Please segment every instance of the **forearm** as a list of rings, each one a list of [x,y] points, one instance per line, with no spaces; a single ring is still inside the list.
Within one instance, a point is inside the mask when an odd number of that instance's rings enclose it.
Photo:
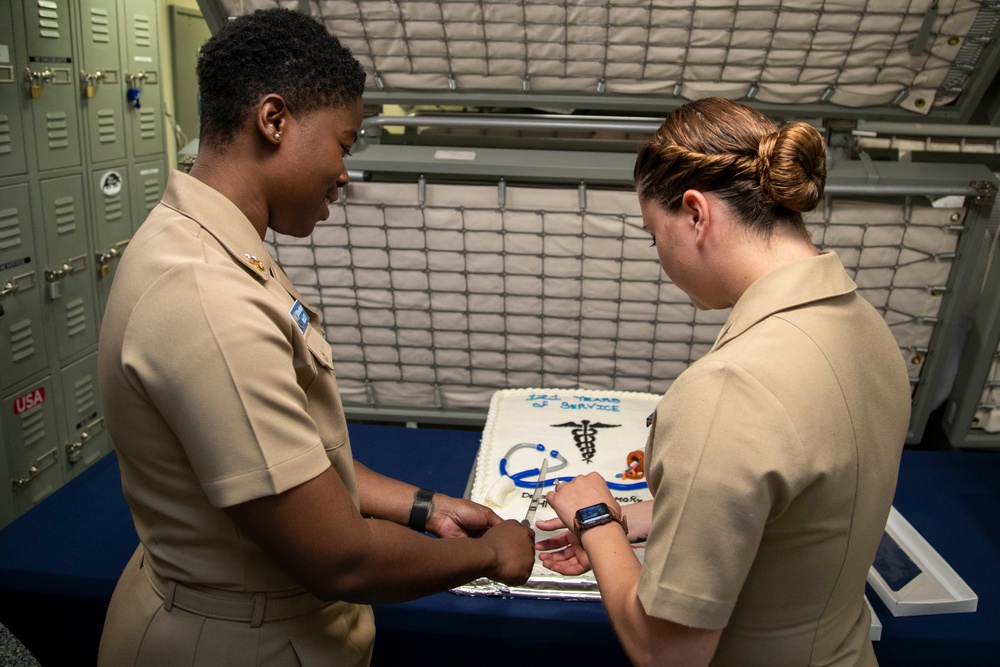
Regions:
[[[377,519],[366,519],[353,557],[345,558],[338,549],[339,563],[327,566],[327,571],[314,573],[320,586],[329,585],[324,597],[372,604],[401,602],[444,591],[480,577],[494,577],[498,564],[498,555],[486,541],[476,539],[444,540],[426,536],[390,522]]]
[[[355,461],[355,475],[358,488],[361,515],[368,517],[382,519],[403,525],[407,524],[415,493],[419,487],[380,474]]]
[[[513,522],[496,526],[480,539],[447,540],[431,538],[389,521],[362,517],[332,467],[316,478],[276,496],[268,496],[227,508],[227,512],[245,534],[255,541],[275,564],[303,586],[321,598],[365,602],[397,602],[441,591],[482,576],[503,580],[526,578],[533,558],[532,532]]]
[[[641,565],[636,557],[628,540],[618,524],[612,523],[586,530],[581,535],[581,542],[590,560],[593,571],[600,587],[601,597],[609,618],[627,654],[634,664],[643,664],[637,660],[636,650],[648,645],[649,640],[646,629],[647,616],[637,597],[637,589],[641,571]]]
[[[600,588],[602,601],[621,644],[634,665],[680,665],[687,666],[708,665],[715,650],[721,632],[689,628],[648,615],[638,597],[638,585],[642,568],[623,532],[617,524],[612,523],[585,530],[581,536]]]

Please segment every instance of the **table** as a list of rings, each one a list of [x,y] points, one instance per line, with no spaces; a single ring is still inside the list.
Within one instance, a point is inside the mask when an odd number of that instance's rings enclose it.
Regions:
[[[0,621],[14,632],[45,665],[60,664],[44,657],[71,649],[76,665],[93,664],[105,609],[120,572],[138,541],[121,492],[117,460],[112,452],[0,532]],[[996,665],[1000,659],[1000,530],[1000,453],[906,450],[903,456],[894,505],[980,596],[977,613],[893,618],[873,592],[867,594],[883,625],[882,640],[874,643],[881,665]],[[583,664],[628,665],[600,603],[556,600],[505,599],[461,596],[446,592],[407,603],[377,606],[375,665],[432,664],[443,666],[475,663],[476,667],[550,664],[555,660],[583,659]],[[452,495],[463,495],[481,435],[477,430],[350,424],[351,441],[357,459],[374,470]],[[62,640],[54,645],[51,638],[57,630]]]

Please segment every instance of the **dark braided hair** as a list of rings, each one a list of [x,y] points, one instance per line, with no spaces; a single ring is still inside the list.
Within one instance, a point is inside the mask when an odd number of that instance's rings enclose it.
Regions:
[[[202,46],[197,67],[201,109],[201,142],[221,147],[230,142],[260,99],[269,92],[281,95],[292,113],[304,114],[319,108],[345,106],[362,97],[366,73],[347,48],[318,21],[307,15],[291,10],[275,8],[256,11],[229,21]]]
[[[778,223],[792,224],[804,237],[808,237],[801,214],[815,208],[822,199],[826,180],[825,145],[819,132],[808,123],[794,122],[778,128],[762,114],[744,105],[720,98],[705,98],[682,106],[669,113],[652,138],[640,148],[634,168],[634,180],[638,196],[644,201],[657,202],[667,213],[679,210],[683,194],[688,188],[713,193],[728,203],[744,225],[767,238]]]

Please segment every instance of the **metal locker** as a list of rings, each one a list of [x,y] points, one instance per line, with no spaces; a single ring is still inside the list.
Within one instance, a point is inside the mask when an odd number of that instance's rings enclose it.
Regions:
[[[91,195],[94,211],[92,225],[95,248],[94,258],[98,292],[102,309],[107,300],[118,259],[131,237],[134,227],[132,211],[128,202],[129,182],[129,172],[125,165],[93,171],[91,175]]]
[[[40,502],[64,483],[62,455],[58,446],[57,413],[56,401],[53,396],[51,379],[47,377],[43,381],[26,386],[6,396],[3,402],[2,425],[4,441],[10,456],[11,484],[14,495],[16,513],[20,515]]]
[[[46,246],[48,261],[45,270],[45,302],[55,322],[57,351],[60,359],[67,359],[71,356],[83,352],[97,343],[97,310],[92,271],[93,263],[88,247],[82,178],[76,175],[41,181],[43,238]]]
[[[0,8],[0,177],[25,173],[27,167],[24,152],[23,128],[20,109],[21,77],[15,58],[15,52],[13,42],[13,22],[10,3],[4,2]]]
[[[82,36],[78,72],[89,161],[95,163],[124,159],[126,155],[125,129],[123,120],[124,104],[123,76],[120,61],[120,35],[117,4],[116,0],[85,0],[81,7],[81,30]]]
[[[48,360],[43,321],[39,270],[32,233],[30,200],[27,183],[0,187],[0,393],[24,382],[47,368]]]
[[[146,156],[164,152],[163,120],[161,111],[162,95],[159,78],[161,73],[158,45],[158,10],[156,0],[130,0],[127,4],[125,44],[125,79],[127,114],[130,118],[131,136],[131,153],[135,156]]]
[[[33,3],[26,2],[24,16],[28,64],[21,76],[22,94],[22,107],[33,119],[35,147],[39,171],[80,165],[82,156],[76,101],[77,88],[73,71],[73,52],[68,3],[58,0],[38,0]]]
[[[96,352],[62,369],[61,375],[61,399],[57,404],[63,420],[63,431],[66,435],[66,441],[63,446],[66,464],[65,477],[69,479],[83,471],[111,450],[111,442],[104,423],[104,414],[100,396],[97,371],[97,356]]]

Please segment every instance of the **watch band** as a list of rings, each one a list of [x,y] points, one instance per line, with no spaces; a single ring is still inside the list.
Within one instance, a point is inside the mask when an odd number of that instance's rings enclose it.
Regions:
[[[407,526],[412,529],[421,532],[425,532],[427,522],[433,508],[433,503],[432,499],[435,492],[431,489],[421,488],[415,492]]]

